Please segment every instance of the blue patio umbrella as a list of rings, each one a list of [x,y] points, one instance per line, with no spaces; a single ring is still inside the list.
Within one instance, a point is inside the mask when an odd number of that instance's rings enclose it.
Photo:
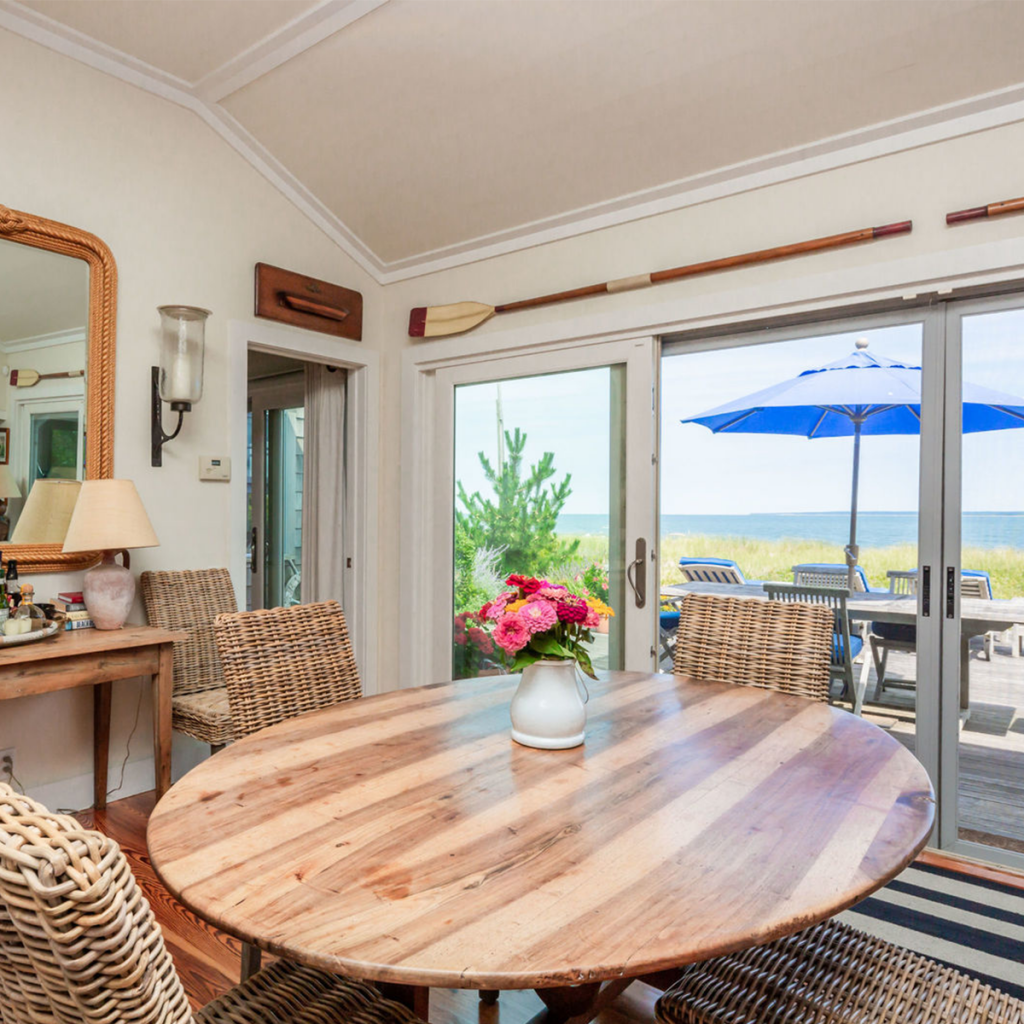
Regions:
[[[811,439],[846,436],[854,438],[850,535],[845,552],[851,591],[859,552],[856,542],[860,441],[863,434],[915,435],[920,433],[921,367],[867,352],[868,340],[857,340],[855,353],[822,367],[807,370],[790,379],[680,422],[704,425],[714,433],[793,434]],[[963,383],[963,433],[1020,428],[1024,427],[1024,399],[967,382]]]

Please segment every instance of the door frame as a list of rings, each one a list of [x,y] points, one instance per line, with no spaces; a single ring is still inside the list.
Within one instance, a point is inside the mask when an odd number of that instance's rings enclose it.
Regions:
[[[230,484],[229,545],[229,568],[240,609],[245,606],[246,492],[245,470],[247,451],[248,351],[252,349],[347,369],[345,465],[347,474],[345,543],[347,555],[343,604],[365,695],[379,693],[378,660],[379,621],[378,598],[378,505],[380,357],[375,350],[342,339],[263,322],[231,320],[228,324],[228,417],[230,452],[234,468]]]
[[[955,582],[953,620],[945,620],[942,641],[942,705],[940,746],[941,756],[940,775],[944,786],[939,790],[938,831],[940,849],[955,855],[1001,864],[1020,871],[1024,868],[1024,855],[992,846],[960,839],[958,818],[960,722],[960,650],[961,636],[960,593],[962,510],[962,403],[963,357],[962,321],[965,317],[1011,310],[1024,310],[1024,290],[1003,296],[952,301],[945,309],[945,478],[942,502],[944,516],[942,573],[952,568]]]
[[[451,677],[451,592],[454,510],[454,387],[463,384],[577,370],[612,364],[626,364],[627,493],[649,495],[649,507],[626,502],[626,549],[630,552],[637,536],[648,539],[648,607],[657,604],[651,596],[658,569],[656,497],[656,423],[654,408],[658,342],[650,334],[612,339],[592,339],[561,345],[519,345],[431,358],[429,353],[405,363],[403,370],[402,481],[401,530],[404,578],[400,596],[402,629],[400,653],[404,686],[424,685]],[[636,667],[641,650],[650,652],[643,665],[650,665],[656,654],[656,615],[631,616],[625,634],[627,664]]]

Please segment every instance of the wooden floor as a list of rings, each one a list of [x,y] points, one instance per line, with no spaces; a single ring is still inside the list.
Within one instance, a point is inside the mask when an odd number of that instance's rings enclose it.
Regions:
[[[105,811],[85,811],[77,815],[84,825],[94,827],[115,839],[124,851],[134,873],[153,908],[194,1009],[198,1009],[239,981],[240,943],[208,925],[171,898],[157,878],[150,863],[145,841],[146,822],[155,802],[155,794],[147,793],[111,803]],[[501,993],[497,1005],[484,1006],[475,991],[435,989],[431,991],[430,1024],[524,1024],[543,1010],[543,1004],[532,990]],[[659,993],[647,985],[635,983],[594,1019],[599,1024],[628,1024],[653,1021],[653,1007]]]

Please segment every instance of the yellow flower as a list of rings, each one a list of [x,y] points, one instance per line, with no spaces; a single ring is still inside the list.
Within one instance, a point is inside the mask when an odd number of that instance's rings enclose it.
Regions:
[[[600,615],[614,617],[615,614],[612,608],[598,598],[591,596],[586,599],[587,604],[596,612]]]
[[[526,605],[527,601],[525,599],[506,604],[504,611],[507,613],[514,613]]]

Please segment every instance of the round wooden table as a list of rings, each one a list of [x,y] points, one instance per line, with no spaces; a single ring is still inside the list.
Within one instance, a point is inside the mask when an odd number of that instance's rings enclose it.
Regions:
[[[585,746],[565,751],[530,750],[509,739],[508,707],[517,678],[490,678],[398,691],[304,715],[238,741],[190,772],[159,802],[149,823],[148,842],[154,866],[170,892],[204,919],[261,948],[331,971],[406,985],[494,989],[545,988],[636,977],[768,941],[818,922],[854,904],[900,872],[924,846],[932,826],[934,802],[930,781],[918,761],[884,731],[839,709],[758,689],[698,682],[661,674],[609,673],[592,686]]]

